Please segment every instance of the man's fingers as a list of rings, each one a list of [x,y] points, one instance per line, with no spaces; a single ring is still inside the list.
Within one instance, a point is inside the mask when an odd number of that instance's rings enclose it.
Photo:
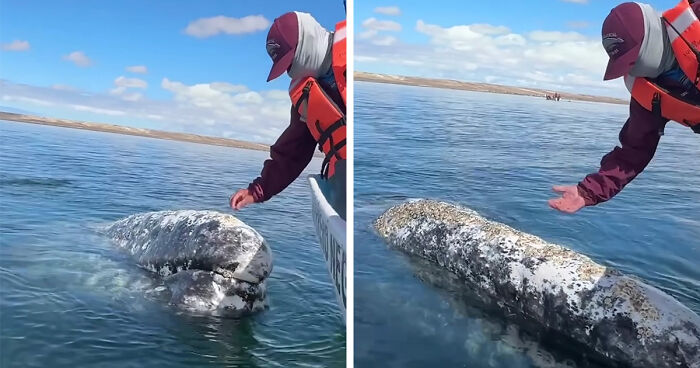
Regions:
[[[229,203],[230,201],[230,206],[234,209],[240,209],[240,203],[243,198],[244,198],[243,194],[245,194],[243,192],[239,190],[239,191],[232,195],[230,198]]]
[[[235,209],[239,210],[250,204],[254,202],[252,196],[241,195],[238,199],[235,204]]]
[[[572,204],[568,202],[561,198],[557,199],[552,199],[548,201],[549,206],[552,208],[565,213],[574,213],[575,211],[573,208]]]
[[[556,185],[552,187],[552,190],[555,192],[562,193],[566,193],[572,190],[570,186],[566,186]]]
[[[551,208],[556,209],[558,210],[560,205],[561,199],[550,199],[549,201],[548,199],[548,204]]]

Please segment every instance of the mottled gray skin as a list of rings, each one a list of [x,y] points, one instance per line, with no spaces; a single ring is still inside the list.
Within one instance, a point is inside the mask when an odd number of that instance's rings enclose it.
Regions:
[[[507,315],[515,315],[542,331],[554,331],[588,348],[611,362],[636,367],[679,367],[700,368],[700,317],[667,294],[638,280],[596,263],[588,257],[499,223],[486,220],[474,211],[446,203],[429,200],[419,200],[398,205],[385,212],[375,222],[376,231],[391,245],[408,253],[428,260],[456,274],[477,297],[490,304],[496,303]]]
[[[130,253],[140,266],[161,276],[171,295],[170,303],[186,310],[238,316],[265,309],[265,281],[272,269],[272,259],[270,249],[260,234],[233,216],[212,211],[162,211],[133,215],[118,221],[106,228],[106,232],[116,244]]]

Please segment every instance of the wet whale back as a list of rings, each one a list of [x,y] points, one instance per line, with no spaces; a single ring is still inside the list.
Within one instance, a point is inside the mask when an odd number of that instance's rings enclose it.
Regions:
[[[515,313],[543,329],[555,330],[583,344],[611,360],[642,367],[700,367],[700,317],[665,293],[640,281],[598,264],[586,256],[499,223],[484,219],[474,211],[443,202],[420,200],[398,205],[386,211],[375,222],[376,230],[389,244],[410,254],[421,257],[454,273],[481,298],[488,302],[496,301],[509,313]]]
[[[211,313],[237,317],[264,309],[266,305],[266,280],[272,269],[272,259],[270,249],[260,234],[233,216],[212,211],[161,211],[133,215],[116,222],[106,228],[105,232],[120,247],[129,252],[140,266],[159,275],[169,294],[171,304],[185,310],[197,313]]]
[[[181,270],[192,269],[223,272],[232,272],[235,277],[251,282],[258,282],[264,279],[270,274],[272,267],[270,250],[263,238],[254,230],[233,216],[227,215],[212,211],[161,211],[133,215],[116,222],[107,228],[107,232],[119,246],[130,252],[141,266],[165,276]]]

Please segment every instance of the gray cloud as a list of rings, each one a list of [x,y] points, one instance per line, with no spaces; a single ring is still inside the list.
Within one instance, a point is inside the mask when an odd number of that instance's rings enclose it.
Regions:
[[[69,54],[64,56],[63,59],[67,61],[69,61],[80,67],[87,67],[92,65],[93,64],[92,60],[87,57],[84,52],[80,51],[74,51]]]
[[[7,51],[28,51],[30,48],[30,44],[28,41],[24,40],[15,40],[9,43],[2,44],[2,50]]]
[[[252,33],[265,30],[271,25],[271,22],[261,15],[252,15],[241,18],[237,18],[222,16],[218,16],[207,18],[201,18],[189,23],[185,30],[185,33],[194,37],[203,38],[209,37],[223,33],[228,34],[239,34]]]
[[[375,13],[391,16],[396,16],[401,15],[401,11],[399,7],[397,6],[385,6],[381,7],[376,7],[374,10]]]
[[[146,74],[147,72],[147,67],[142,65],[137,65],[133,66],[130,66],[126,68],[127,71],[133,73],[142,74]]]

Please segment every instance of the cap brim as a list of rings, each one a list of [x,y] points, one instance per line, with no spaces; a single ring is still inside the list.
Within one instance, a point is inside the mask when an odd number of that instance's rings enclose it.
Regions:
[[[268,82],[278,77],[286,71],[292,63],[295,52],[295,50],[291,49],[275,63],[274,63],[272,68],[267,79]]]
[[[640,47],[634,47],[621,56],[615,59],[616,60],[611,59],[609,60],[603,80],[609,80],[618,78],[623,76],[628,73],[634,64],[639,54]]]

